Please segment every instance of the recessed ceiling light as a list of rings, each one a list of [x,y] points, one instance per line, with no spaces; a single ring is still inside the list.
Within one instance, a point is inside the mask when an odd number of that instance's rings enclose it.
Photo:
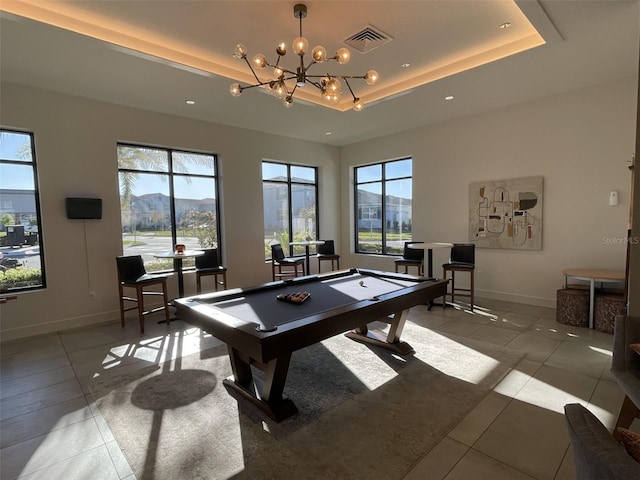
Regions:
[[[506,22],[502,24],[499,27],[499,28],[504,29],[510,28],[511,24],[510,22]]]
[[[332,135],[332,132],[325,132],[325,135]]]
[[[455,97],[452,95],[448,95],[443,98],[448,101],[450,100],[453,100]]]
[[[400,66],[403,68],[407,68],[411,66],[411,64],[409,63],[404,63]]]
[[[186,100],[186,102],[185,103],[189,105],[194,105],[196,102],[193,100]]]

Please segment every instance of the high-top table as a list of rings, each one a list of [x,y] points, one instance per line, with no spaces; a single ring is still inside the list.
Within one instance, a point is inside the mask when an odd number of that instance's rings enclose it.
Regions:
[[[561,270],[564,276],[564,288],[567,288],[568,280],[570,278],[589,282],[589,328],[594,328],[594,315],[595,283],[599,281],[601,285],[605,283],[617,283],[624,282],[625,278],[625,274],[624,271],[600,269],[580,269],[573,268]]]
[[[306,275],[310,275],[310,245],[321,245],[325,243],[324,241],[320,240],[311,240],[307,241],[296,241],[288,243],[293,246],[305,246],[306,268]]]
[[[182,252],[170,251],[169,252],[153,253],[154,257],[158,258],[173,259],[174,272],[176,270],[178,277],[178,297],[183,299],[184,295],[183,264],[183,259],[196,257],[204,255],[205,252],[201,250],[186,250]]]
[[[407,246],[413,249],[420,249],[427,250],[427,257],[428,277],[433,277],[433,249],[438,248],[449,248],[453,247],[453,243],[439,242],[431,243],[421,242],[413,243]]]

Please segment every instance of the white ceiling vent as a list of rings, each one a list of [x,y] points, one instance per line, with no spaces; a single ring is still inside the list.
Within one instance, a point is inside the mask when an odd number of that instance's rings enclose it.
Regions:
[[[390,36],[368,24],[360,31],[343,40],[343,43],[362,53],[366,53],[393,40]]]

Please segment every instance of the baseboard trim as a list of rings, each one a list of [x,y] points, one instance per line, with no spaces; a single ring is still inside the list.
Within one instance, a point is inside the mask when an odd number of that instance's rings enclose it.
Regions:
[[[64,319],[60,320],[4,330],[2,332],[2,342],[16,340],[25,338],[50,334],[65,330],[82,327],[92,326],[119,321],[119,309],[113,311]]]
[[[479,298],[486,298],[495,300],[499,300],[536,306],[551,308],[556,308],[556,298],[551,299],[511,293],[490,291],[475,289],[475,296]]]

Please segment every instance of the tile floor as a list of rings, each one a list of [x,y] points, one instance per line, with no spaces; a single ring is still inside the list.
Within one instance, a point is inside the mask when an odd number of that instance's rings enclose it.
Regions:
[[[610,374],[612,335],[558,324],[553,309],[483,299],[473,314],[463,309],[414,307],[409,321],[436,331],[502,345],[523,353],[525,357],[446,437],[417,464],[404,480],[505,479],[574,479],[575,475],[563,414],[565,403],[583,403],[611,429],[624,396]],[[4,480],[64,479],[68,480],[131,479],[135,477],[100,413],[96,408],[86,385],[91,376],[117,374],[127,370],[150,366],[181,355],[188,355],[219,343],[216,339],[176,320],[168,327],[147,318],[145,335],[139,335],[136,321],[131,320],[123,330],[118,322],[7,343],[0,345],[0,477]]]

